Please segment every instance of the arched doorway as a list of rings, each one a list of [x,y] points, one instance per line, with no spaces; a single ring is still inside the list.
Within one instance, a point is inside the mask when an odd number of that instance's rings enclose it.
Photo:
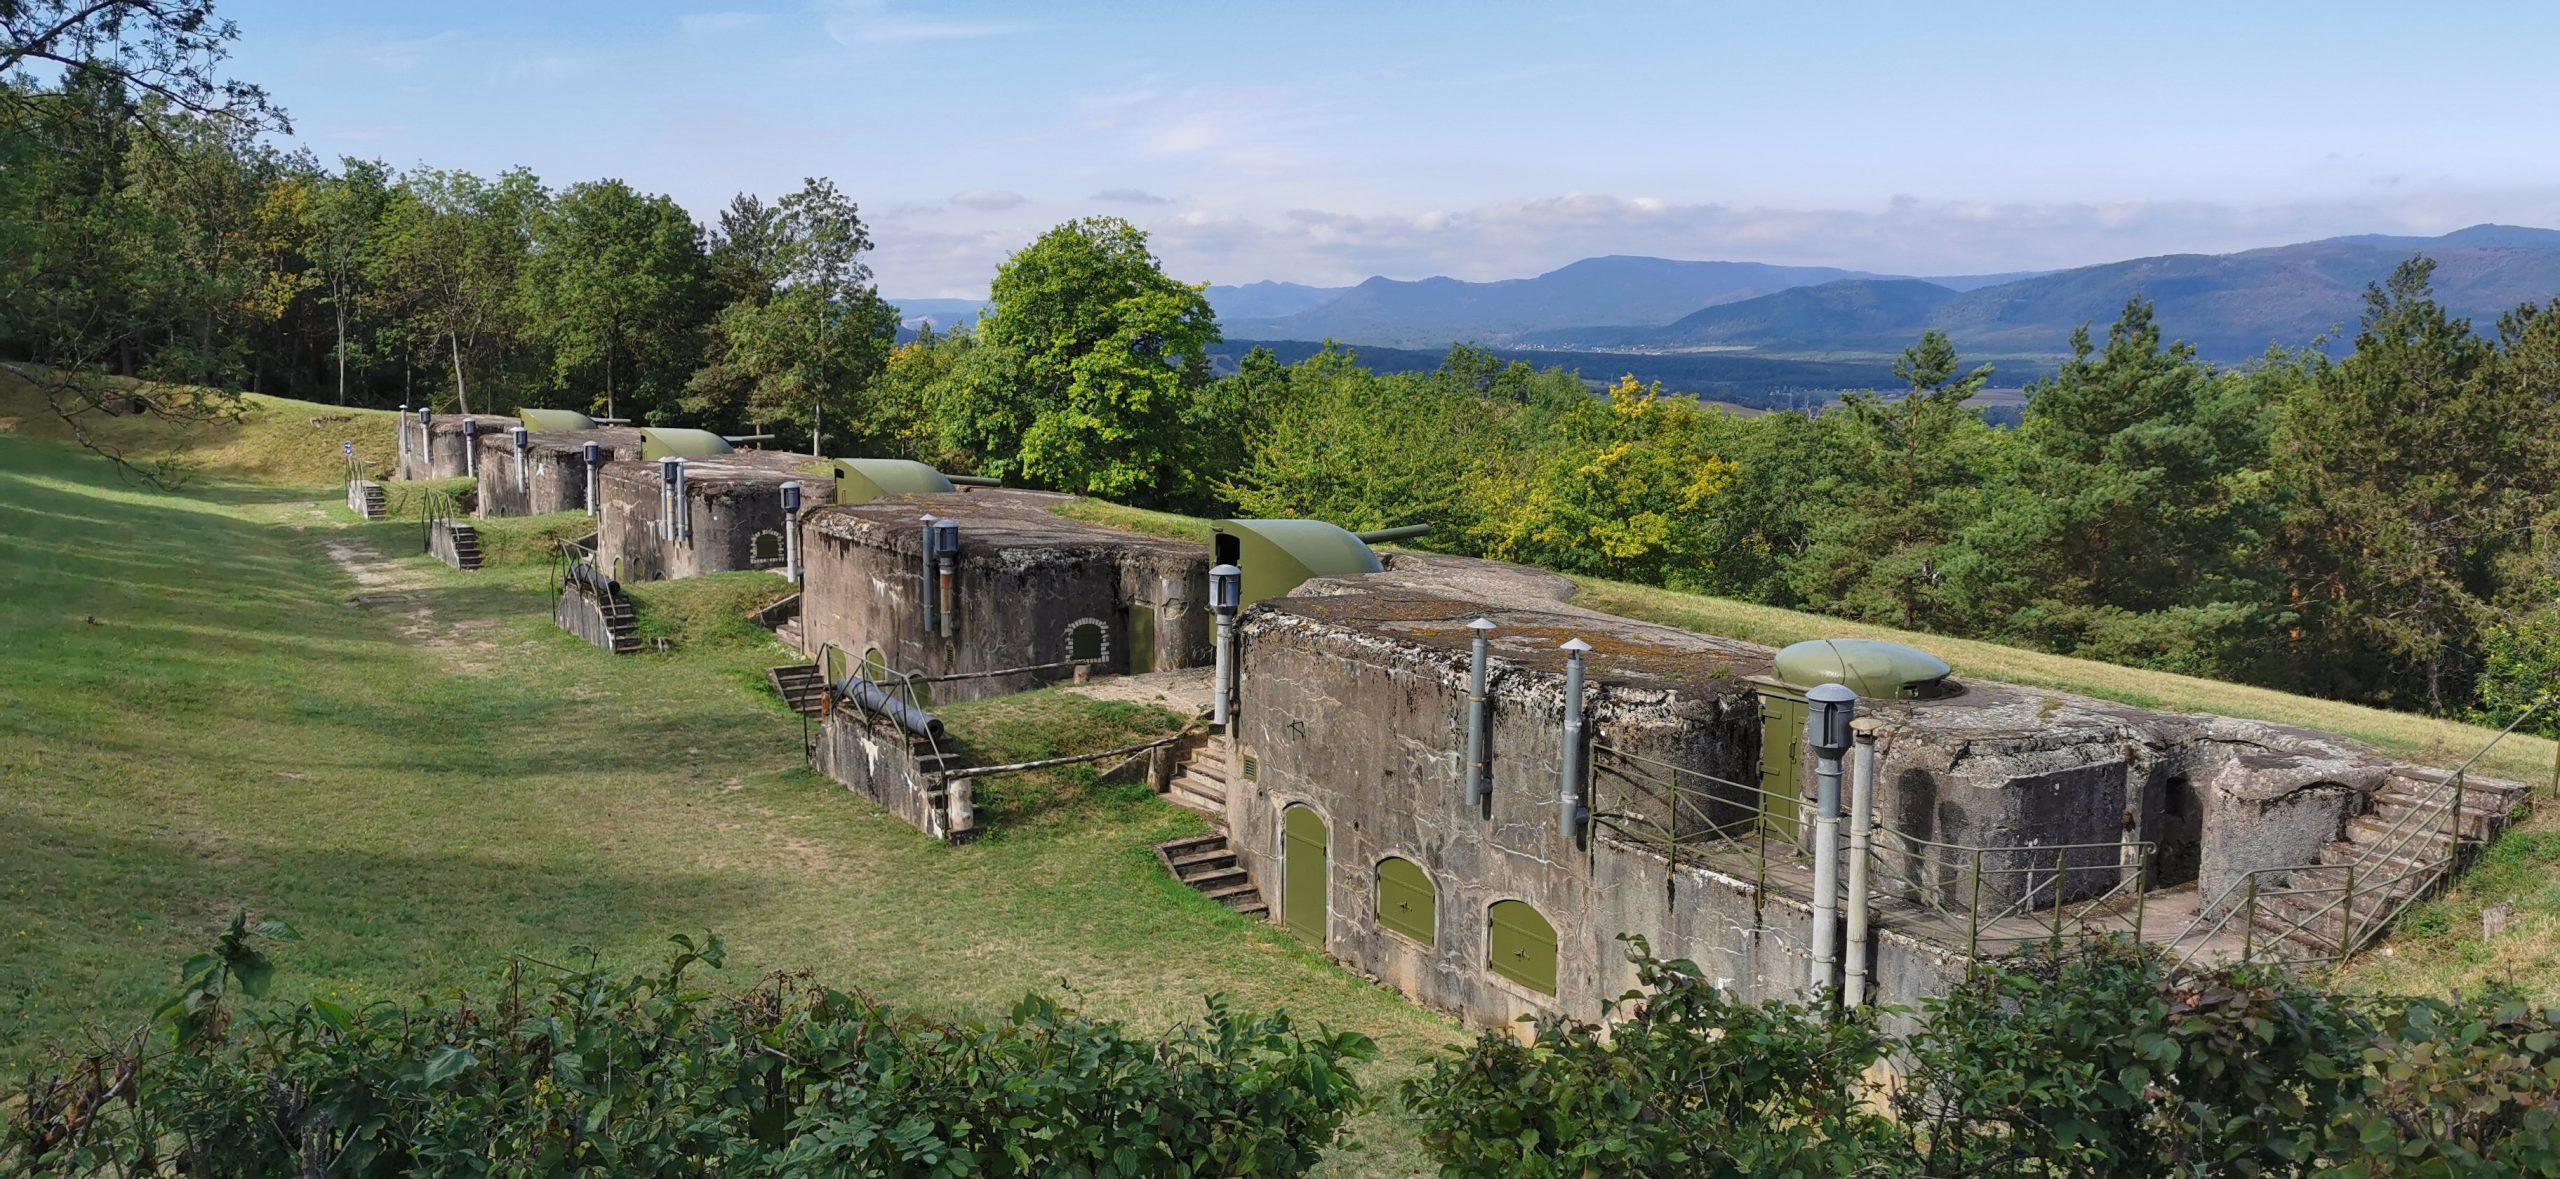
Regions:
[[[1284,862],[1283,915],[1285,928],[1303,940],[1321,948],[1325,943],[1329,886],[1329,833],[1323,820],[1310,806],[1292,805],[1284,813]]]

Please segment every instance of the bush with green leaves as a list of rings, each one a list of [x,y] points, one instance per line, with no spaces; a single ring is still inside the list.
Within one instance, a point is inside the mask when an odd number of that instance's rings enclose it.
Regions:
[[[2151,951],[2108,942],[1995,963],[1918,1012],[1918,1030],[1897,1040],[1878,1034],[1876,1010],[1832,1017],[1793,1003],[1737,1004],[1718,995],[1688,962],[1658,962],[1638,943],[1633,957],[1645,989],[1615,1006],[1611,1025],[1537,1021],[1532,1044],[1491,1033],[1403,1088],[1445,1173],[1457,1176],[1529,1175],[1993,1177],[2112,1176],[2560,1176],[2560,1014],[2496,993],[2450,1000],[2341,995],[2277,973],[2172,974]],[[1877,1086],[1867,1066],[1890,1061],[1893,1081]]]
[[[1677,1175],[1682,1176],[1844,1176],[1861,1174],[1902,1147],[1893,1126],[1862,1101],[1860,1078],[1888,1047],[1872,1021],[1860,1017],[1827,1022],[1791,1004],[1747,1005],[1728,1000],[1687,961],[1658,961],[1641,939],[1630,939],[1642,988],[1610,1006],[1602,1024],[1547,1019],[1535,1023],[1535,1043],[1488,1031],[1461,1055],[1436,1061],[1429,1075],[1404,1083],[1404,1099],[1419,1114],[1427,1143],[1448,1174],[1459,1176]]]
[[[274,970],[241,920],[214,951],[189,964],[187,985],[151,1025],[107,1049],[59,1055],[29,1073],[0,1138],[0,1173],[36,1175],[556,1175],[1213,1176],[1302,1174],[1335,1142],[1362,1095],[1350,1066],[1375,1054],[1361,1035],[1301,1029],[1284,1014],[1243,1015],[1212,996],[1200,1021],[1151,1038],[1029,996],[1003,1020],[982,1022],[897,1011],[796,974],[773,975],[740,992],[707,987],[696,976],[723,960],[721,941],[684,938],[663,970],[632,976],[513,960],[490,993],[349,1008],[322,1001],[264,1001]]]

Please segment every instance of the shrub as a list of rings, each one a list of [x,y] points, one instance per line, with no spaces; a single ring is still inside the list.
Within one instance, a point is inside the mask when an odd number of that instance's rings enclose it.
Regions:
[[[2172,975],[2150,950],[2108,942],[1987,965],[1949,995],[1924,1005],[1919,1030],[1896,1042],[1878,1035],[1873,1010],[1831,1018],[1793,1003],[1737,1004],[1719,997],[1686,962],[1655,962],[1639,941],[1633,956],[1648,994],[1630,994],[1614,1027],[1539,1021],[1534,1044],[1491,1033],[1402,1090],[1422,1120],[1427,1144],[1448,1175],[2007,1176],[2560,1176],[2560,1015],[2496,993],[2451,1000],[2341,996],[2275,973]],[[1898,1067],[1886,1118],[1871,1112],[1863,1072],[1889,1055]]]
[[[1630,939],[1643,992],[1632,992],[1610,1010],[1626,1017],[1613,1025],[1539,1020],[1532,1045],[1495,1031],[1402,1088],[1406,1102],[1420,1115],[1426,1143],[1451,1176],[1679,1175],[1694,1176],[1854,1175],[1898,1148],[1892,1128],[1861,1103],[1858,1080],[1886,1046],[1870,1020],[1854,1018],[1827,1023],[1792,1005],[1749,1006],[1728,1001],[1688,961],[1657,961],[1641,939]]]
[[[326,1002],[262,1003],[272,969],[238,921],[217,951],[190,964],[188,985],[156,1024],[109,1051],[61,1055],[30,1073],[0,1141],[0,1172],[39,1175],[167,1173],[207,1176],[324,1175],[1284,1175],[1305,1172],[1335,1140],[1361,1096],[1348,1065],[1374,1054],[1360,1035],[1299,1030],[1286,1015],[1243,1016],[1212,996],[1201,1022],[1149,1039],[1030,996],[1003,1021],[977,1022],[896,1011],[798,975],[771,975],[745,991],[722,994],[689,976],[721,964],[722,943],[682,938],[664,970],[628,977],[514,960],[491,994],[349,1010]]]

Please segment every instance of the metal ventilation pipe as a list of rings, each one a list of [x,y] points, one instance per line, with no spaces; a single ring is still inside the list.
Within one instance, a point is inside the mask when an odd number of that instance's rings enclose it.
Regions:
[[[1489,739],[1490,719],[1489,678],[1490,634],[1496,627],[1488,618],[1479,617],[1468,624],[1473,634],[1471,648],[1465,776],[1465,797],[1468,808],[1483,817],[1490,817],[1491,788]]]
[[[526,493],[529,485],[527,468],[530,442],[528,429],[522,426],[512,427],[510,434],[515,470],[515,479],[519,493]]]
[[[1575,637],[1561,648],[1567,652],[1560,801],[1560,827],[1563,835],[1579,844],[1590,816],[1586,801],[1584,688],[1585,672],[1583,653],[1592,649],[1589,644]]]
[[[680,458],[669,456],[661,459],[660,513],[656,530],[661,539],[672,541],[675,536],[675,513],[673,492],[680,468]]]
[[[1833,987],[1838,941],[1839,826],[1841,803],[1841,756],[1851,744],[1851,725],[1856,713],[1856,694],[1842,684],[1830,683],[1816,686],[1807,693],[1806,741],[1816,754],[1817,799],[1814,840],[1813,924],[1810,996],[1817,1001]]]
[[[411,407],[405,404],[399,406],[396,422],[396,454],[397,476],[404,478],[414,478],[411,447],[408,427],[411,415]]]
[[[693,535],[690,518],[691,506],[688,492],[685,459],[679,457],[671,460],[673,464],[673,479],[671,491],[675,510],[672,525],[675,531],[675,538],[681,543],[689,546]]]
[[[782,531],[785,547],[786,581],[796,585],[801,581],[798,541],[799,517],[802,501],[802,487],[796,482],[786,482],[780,486],[781,505],[785,516],[785,525]]]
[[[952,637],[956,612],[956,566],[959,549],[959,524],[954,520],[938,519],[931,526],[928,533],[933,552],[938,589],[939,634],[946,639]]]
[[[1215,667],[1212,725],[1223,732],[1231,724],[1232,700],[1236,685],[1234,642],[1234,625],[1241,599],[1241,570],[1233,564],[1222,563],[1209,570],[1210,605],[1215,619]]]
[[[592,440],[582,443],[582,455],[584,462],[585,496],[585,507],[590,517],[600,517],[601,505],[599,494],[599,469],[601,458],[600,444]]]
[[[418,452],[423,466],[427,468],[429,476],[433,476],[433,459],[431,429],[433,414],[431,406],[422,404],[418,409],[417,416],[419,439]]]
[[[476,478],[476,446],[479,430],[476,419],[465,418],[462,427],[463,446],[465,455],[465,476]]]
[[[1876,719],[1861,717],[1852,722],[1854,745],[1848,839],[1846,945],[1842,1003],[1850,1008],[1867,1003],[1869,918],[1870,914],[1869,878],[1877,752]]]
[[[924,630],[930,635],[939,632],[939,616],[940,605],[934,558],[934,544],[933,529],[938,519],[929,513],[920,518],[921,529],[920,552],[923,609],[922,614]]]

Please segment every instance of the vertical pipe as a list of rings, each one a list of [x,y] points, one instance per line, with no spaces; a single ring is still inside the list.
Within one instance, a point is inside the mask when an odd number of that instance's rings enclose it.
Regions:
[[[515,480],[519,494],[527,493],[529,486],[526,468],[530,439],[526,427],[518,426],[510,431],[513,454]],[[476,446],[466,446],[466,455],[476,452]],[[476,465],[476,458],[471,461]]]
[[[396,420],[395,476],[399,478],[415,478],[415,464],[412,458],[408,425],[412,408],[403,403],[399,408]]]
[[[956,565],[959,549],[959,527],[956,521],[940,518],[927,530],[928,546],[932,553],[938,592],[939,635],[946,639],[952,637],[956,618]]]
[[[1580,844],[1589,812],[1585,799],[1584,754],[1586,749],[1584,703],[1585,668],[1583,653],[1593,648],[1587,643],[1575,637],[1562,646],[1567,655],[1560,793],[1560,827],[1562,835]]]
[[[1491,794],[1489,740],[1490,714],[1489,685],[1489,637],[1496,624],[1480,616],[1469,624],[1472,634],[1467,722],[1466,779],[1465,787],[1467,807],[1482,817],[1490,817]]]
[[[1213,690],[1212,726],[1223,732],[1231,723],[1231,701],[1234,683],[1233,614],[1220,608],[1215,614],[1215,670]]]
[[[677,541],[689,547],[692,537],[690,518],[690,500],[684,461],[681,457],[674,460],[674,479],[671,493],[675,508],[674,523]]]
[[[1808,692],[1807,742],[1816,755],[1817,798],[1813,837],[1814,862],[1809,996],[1818,1003],[1834,989],[1838,952],[1838,902],[1842,768],[1841,757],[1850,743],[1849,727],[1855,711],[1855,694],[1839,684],[1823,684]]]
[[[785,576],[788,583],[796,585],[801,581],[798,535],[802,488],[797,482],[787,482],[779,488],[784,516],[783,536],[785,549]]]
[[[476,444],[479,432],[476,420],[466,417],[462,424],[462,435],[465,458],[465,477],[476,477]]]
[[[677,461],[673,456],[660,459],[661,471],[661,482],[659,490],[660,509],[655,531],[660,539],[670,541],[674,538],[673,498],[672,494],[677,468]]]
[[[1877,750],[1874,718],[1861,718],[1853,723],[1854,747],[1849,823],[1846,902],[1847,906],[1843,1006],[1861,1006],[1867,1003],[1868,950],[1870,910],[1869,881]]]
[[[920,571],[923,604],[922,617],[924,629],[929,635],[939,631],[939,602],[935,572],[933,527],[937,518],[929,514],[921,517]]]
[[[582,444],[582,456],[584,464],[585,504],[587,514],[593,517],[600,517],[601,505],[599,497],[599,483],[600,445],[594,441],[588,441]]]

